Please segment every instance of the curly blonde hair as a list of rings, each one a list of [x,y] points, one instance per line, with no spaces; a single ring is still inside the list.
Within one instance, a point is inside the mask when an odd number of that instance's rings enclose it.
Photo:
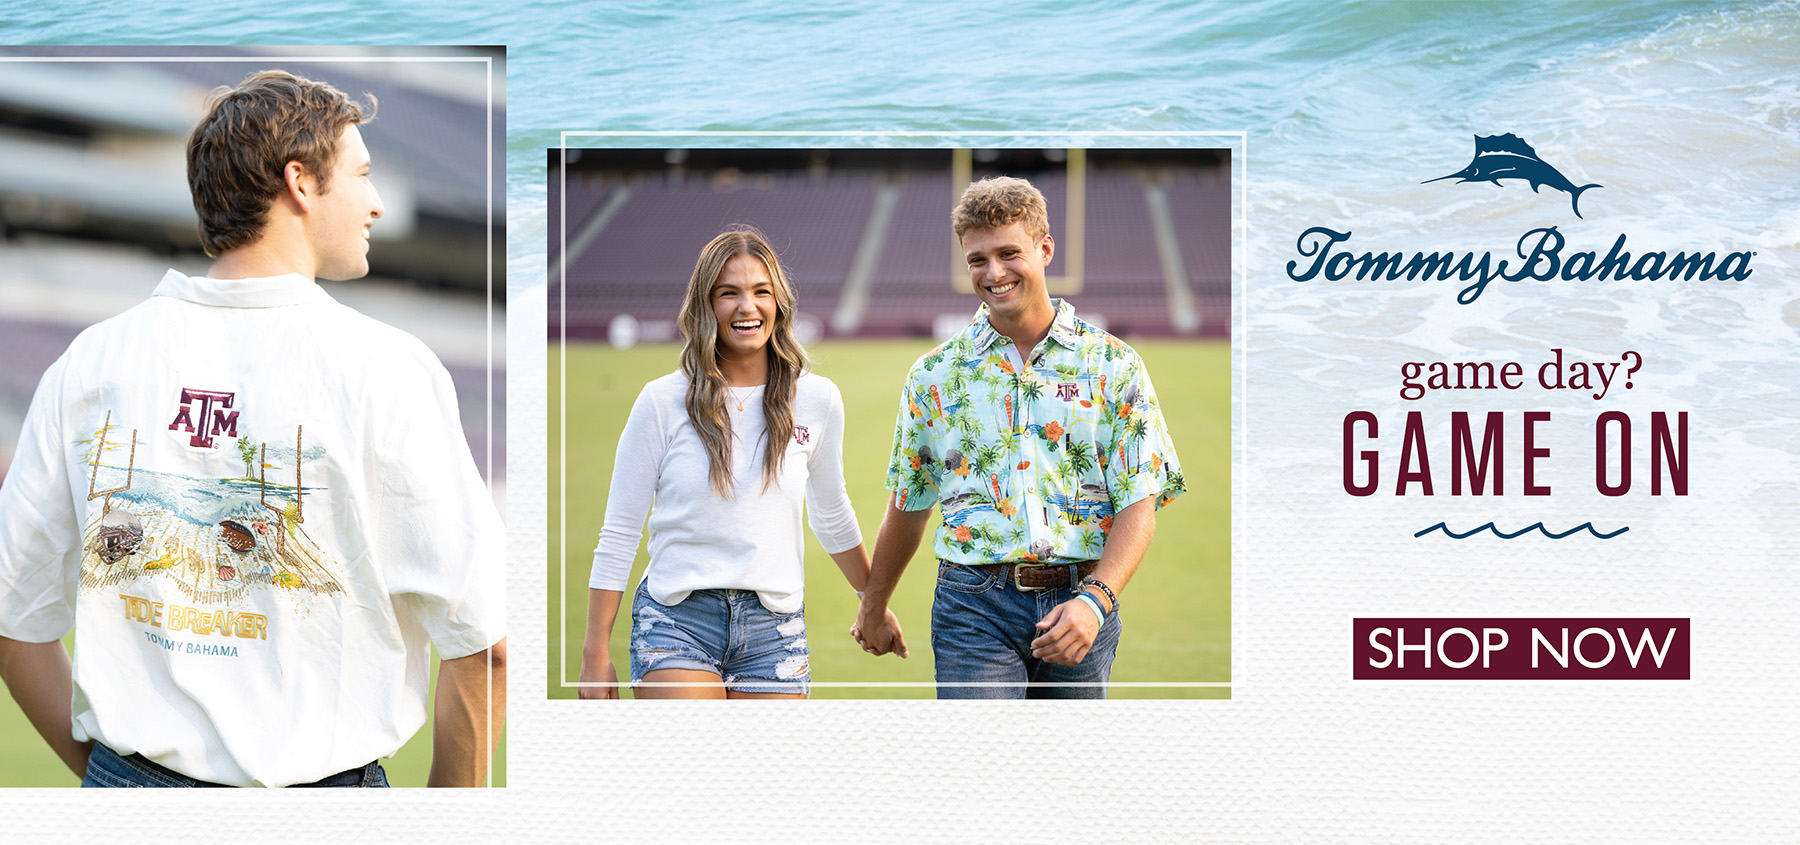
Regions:
[[[953,231],[960,242],[968,231],[997,229],[1016,222],[1021,223],[1026,233],[1035,240],[1042,239],[1049,231],[1046,201],[1041,192],[1026,180],[1014,177],[999,176],[984,179],[968,185],[952,212]]]

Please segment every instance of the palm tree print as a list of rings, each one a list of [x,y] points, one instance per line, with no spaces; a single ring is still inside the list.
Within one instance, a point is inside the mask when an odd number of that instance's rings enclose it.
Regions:
[[[1144,416],[1139,416],[1129,424],[1129,433],[1134,446],[1134,457],[1141,459],[1142,445],[1148,434],[1149,422]]]
[[[974,470],[980,475],[985,475],[995,470],[1004,456],[1004,451],[997,445],[987,445],[979,448],[976,452],[977,457],[974,462]]]
[[[1066,458],[1074,473],[1086,473],[1095,466],[1090,444],[1083,441],[1076,441],[1070,440],[1065,451]]]
[[[1124,344],[1076,319],[1068,305],[1059,303],[1056,320],[1034,358],[1019,366],[1000,353],[1005,339],[989,327],[983,312],[962,332],[919,361],[910,374],[897,425],[887,484],[912,499],[941,502],[945,512],[933,544],[940,557],[960,563],[1094,559],[1103,553],[1112,513],[1152,494],[1160,506],[1181,493],[1180,467],[1168,442],[1159,407],[1137,355]]]
[[[1042,382],[1035,378],[1026,378],[1021,381],[1021,385],[1020,389],[1025,399],[1030,402],[1036,402],[1042,397],[1043,391],[1043,387]]]
[[[245,478],[252,479],[256,477],[254,465],[257,459],[257,446],[246,437],[239,437],[236,442],[240,458],[245,464]]]
[[[1080,540],[1082,550],[1091,553],[1097,557],[1103,549],[1104,543],[1104,537],[1101,532],[1091,529],[1083,530]]]

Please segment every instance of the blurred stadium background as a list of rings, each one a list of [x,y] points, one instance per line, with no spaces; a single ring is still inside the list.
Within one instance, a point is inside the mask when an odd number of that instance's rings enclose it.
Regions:
[[[323,285],[336,300],[420,337],[443,361],[457,387],[464,430],[477,463],[500,498],[505,478],[504,207],[504,49],[122,48],[8,48],[0,62],[0,480],[9,466],[26,409],[43,372],[82,329],[146,299],[167,268],[202,275],[211,264],[198,245],[196,220],[185,178],[185,142],[213,89],[236,84],[255,70],[281,69],[332,84],[356,98],[371,93],[379,102],[376,120],[362,129],[386,214],[373,228],[369,278]],[[0,701],[0,785],[74,785],[8,697]],[[428,727],[387,765],[396,785],[423,785],[429,765]],[[491,58],[494,99],[489,147],[489,63]],[[502,764],[494,782],[505,783]]]
[[[784,150],[589,150],[550,151],[549,250],[553,286],[567,261],[568,289],[550,291],[551,337],[632,341],[671,341],[682,288],[701,245],[731,223],[753,223],[771,238],[803,296],[800,319],[811,339],[944,335],[944,327],[965,324],[974,307],[960,253],[946,222],[960,183],[1002,173],[1030,179],[1045,195],[1058,248],[1051,279],[1052,295],[1069,295],[1084,314],[1120,337],[1228,337],[1230,324],[1230,189],[1227,150],[904,150],[880,149]]]
[[[1147,361],[1186,472],[1190,491],[1161,514],[1156,540],[1124,602],[1128,631],[1115,667],[1113,697],[1229,697],[1229,687],[1127,686],[1121,683],[1222,683],[1230,680],[1230,466],[1231,193],[1229,151],[1210,149],[861,149],[554,149],[549,151],[550,523],[548,688],[552,697],[574,698],[585,622],[589,560],[602,519],[618,433],[642,384],[679,367],[675,317],[699,247],[729,224],[748,223],[761,229],[778,249],[799,297],[797,324],[819,372],[837,383],[847,402],[846,471],[866,542],[872,547],[886,494],[882,487],[900,382],[912,361],[968,322],[977,305],[947,219],[962,184],[993,174],[1027,177],[1046,195],[1058,251],[1048,273],[1051,293],[1071,300],[1079,314],[1127,340]],[[847,635],[857,600],[809,535],[807,604],[814,681],[876,684],[931,681],[928,615],[936,562],[926,541],[894,599],[914,657],[905,662],[864,656]],[[932,697],[930,687],[815,687],[814,697]],[[615,665],[626,671],[626,622],[613,636]],[[640,549],[633,584],[647,562]],[[566,373],[558,341],[567,338]]]

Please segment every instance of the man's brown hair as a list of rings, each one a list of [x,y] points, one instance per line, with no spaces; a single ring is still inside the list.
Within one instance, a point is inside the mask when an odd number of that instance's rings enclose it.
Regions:
[[[254,72],[235,88],[220,87],[210,98],[207,113],[191,134],[187,146],[187,176],[200,224],[201,243],[209,256],[254,243],[261,237],[273,199],[285,190],[285,168],[288,162],[299,162],[317,181],[319,193],[327,193],[330,175],[338,154],[338,139],[348,125],[365,123],[375,117],[376,99],[369,94],[366,108],[335,87],[277,70]]]
[[[959,242],[968,231],[1000,228],[1016,222],[1021,223],[1026,233],[1035,240],[1041,240],[1049,231],[1047,208],[1043,195],[1028,181],[1016,177],[999,176],[984,179],[970,185],[963,193],[952,213],[953,230]]]

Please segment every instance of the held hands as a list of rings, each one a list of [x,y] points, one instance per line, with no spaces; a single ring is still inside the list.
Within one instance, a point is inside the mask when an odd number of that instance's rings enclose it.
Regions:
[[[1091,648],[1099,632],[1100,623],[1095,614],[1082,599],[1076,598],[1058,605],[1035,625],[1042,633],[1031,642],[1032,656],[1058,665],[1073,666],[1081,662]]]
[[[849,631],[867,653],[877,656],[895,652],[902,659],[908,658],[908,652],[897,617],[890,609],[882,608],[879,616],[871,616],[872,608],[865,604],[859,608],[857,621]]]
[[[618,680],[616,668],[610,659],[603,659],[594,664],[584,661],[579,681],[585,683],[595,682],[607,684],[616,684]],[[620,689],[616,686],[578,686],[577,690],[579,700],[616,700],[620,698]]]

